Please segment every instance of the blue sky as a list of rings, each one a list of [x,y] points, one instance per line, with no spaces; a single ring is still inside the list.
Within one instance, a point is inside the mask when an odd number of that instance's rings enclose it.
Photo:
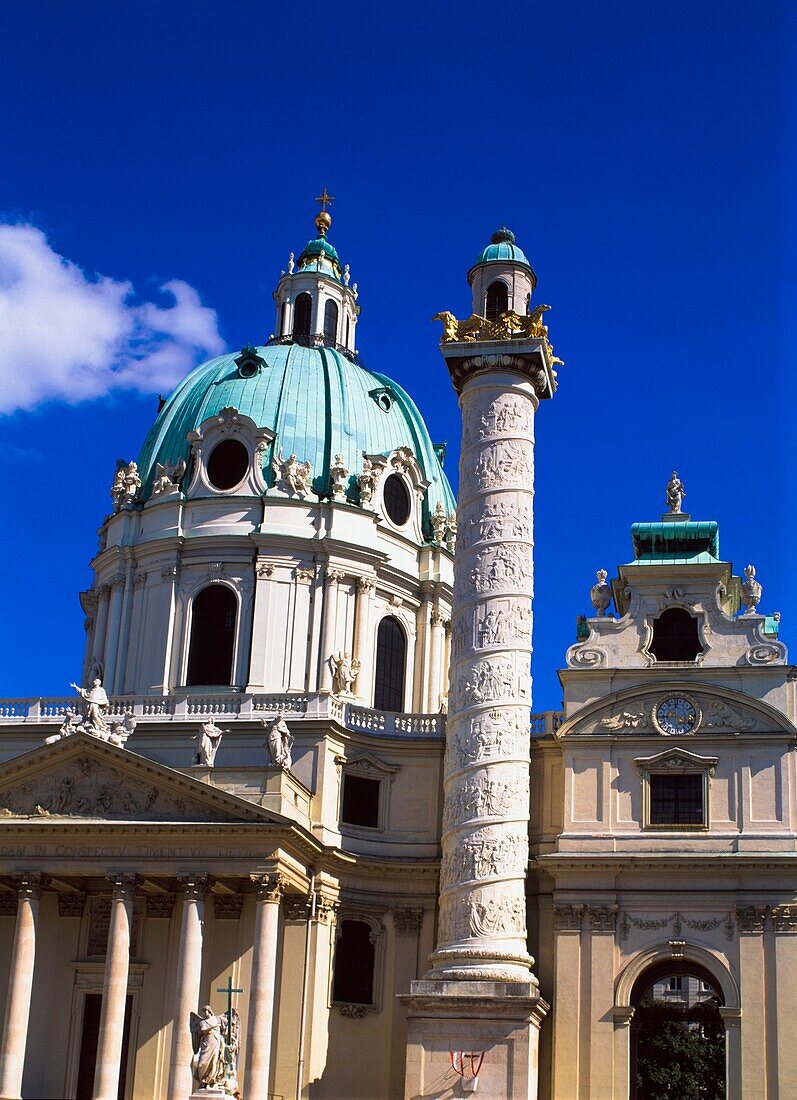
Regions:
[[[440,309],[469,312],[466,270],[498,224],[510,225],[538,273],[537,301],[551,303],[550,333],[561,358],[560,391],[538,415],[534,707],[557,707],[562,694],[556,676],[597,570],[630,558],[630,523],[660,516],[668,472],[679,469],[693,516],[720,521],[721,551],[739,570],[751,560],[764,586],[763,609],[783,612],[782,638],[796,645],[797,593],[792,562],[795,491],[791,451],[795,403],[794,112],[795,8],[787,3],[536,2],[525,4],[329,4],[54,2],[1,0],[3,141],[0,180],[0,297],[4,287],[2,241],[25,257],[30,286],[0,313],[0,476],[4,505],[0,545],[8,596],[0,645],[0,695],[63,694],[80,670],[84,638],[77,592],[86,585],[116,457],[134,458],[155,413],[157,389],[217,348],[261,341],[273,331],[271,292],[288,255],[312,235],[313,198],[325,185],[336,197],[331,237],[360,287],[359,350],[370,368],[392,375],[415,396],[435,440],[449,440],[448,472],[455,478],[459,415],[429,318]],[[56,256],[69,260],[67,286]]]

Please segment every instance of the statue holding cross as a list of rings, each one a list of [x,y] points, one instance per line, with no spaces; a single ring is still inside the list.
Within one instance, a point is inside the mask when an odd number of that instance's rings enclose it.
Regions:
[[[214,1090],[233,1096],[238,1092],[237,1063],[240,1044],[240,1016],[232,1006],[233,995],[242,993],[244,989],[234,987],[229,976],[226,986],[217,989],[218,993],[227,994],[227,1010],[219,1016],[215,1014],[209,1004],[204,1007],[201,1014],[190,1013],[190,1026],[194,1056],[191,1063],[192,1072],[199,1091]]]

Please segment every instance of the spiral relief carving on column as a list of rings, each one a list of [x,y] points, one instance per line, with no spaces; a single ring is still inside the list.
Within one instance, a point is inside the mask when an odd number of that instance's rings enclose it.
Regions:
[[[480,376],[462,387],[463,441],[460,469],[460,501],[457,518],[460,540],[455,565],[450,713],[447,725],[439,935],[432,974],[443,977],[529,981],[531,961],[526,949],[525,880],[528,856],[530,659],[531,637],[533,473],[533,421],[537,400],[532,386],[521,378]]]

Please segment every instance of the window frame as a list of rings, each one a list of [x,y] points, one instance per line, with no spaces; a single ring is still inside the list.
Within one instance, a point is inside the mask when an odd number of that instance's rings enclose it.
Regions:
[[[714,776],[718,759],[714,757],[704,757],[682,749],[674,748],[647,758],[636,758],[635,763],[639,771],[642,788],[642,814],[641,827],[645,831],[676,833],[681,832],[693,833],[709,831],[711,822],[710,807],[710,780]],[[651,777],[655,775],[699,775],[702,779],[702,820],[698,823],[661,823],[651,821]]]
[[[389,828],[390,790],[393,779],[399,770],[399,766],[387,764],[367,752],[349,760],[344,757],[335,758],[340,768],[337,814],[338,829],[342,833],[364,838],[368,837],[375,838],[385,834]],[[365,826],[347,822],[342,819],[344,781],[347,775],[379,781],[379,798],[377,826]]]

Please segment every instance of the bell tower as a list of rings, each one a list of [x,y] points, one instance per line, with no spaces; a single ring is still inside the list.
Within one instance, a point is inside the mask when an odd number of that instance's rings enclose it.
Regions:
[[[524,317],[536,277],[508,230],[501,230],[468,275],[474,291],[474,314],[483,291],[488,307],[491,283],[499,279],[524,321],[494,320],[472,317],[463,322],[445,313],[441,350],[459,398],[462,417],[449,698],[446,738],[438,938],[431,969],[405,999],[409,1017],[406,1097],[422,1095],[454,1065],[479,1067],[479,1095],[493,1098],[536,1097],[539,1025],[548,1007],[540,997],[527,948],[525,880],[528,862],[533,514],[534,420],[541,401],[551,398],[556,388],[553,351],[539,317]],[[481,1062],[466,1059],[463,1053],[483,1055]]]

